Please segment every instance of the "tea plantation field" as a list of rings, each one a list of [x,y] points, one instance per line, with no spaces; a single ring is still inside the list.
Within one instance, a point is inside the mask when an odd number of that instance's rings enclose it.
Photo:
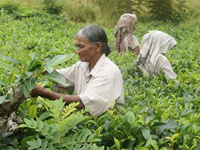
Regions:
[[[92,118],[86,110],[75,110],[73,104],[63,109],[63,104],[61,100],[51,101],[41,98],[29,98],[19,106],[16,112],[22,119],[23,123],[16,133],[0,135],[0,149],[35,149],[48,150],[52,149],[87,150],[91,149],[98,150],[133,150],[131,149],[142,150],[154,149],[157,150],[200,150],[200,144],[200,54],[199,42],[200,36],[200,26],[187,26],[175,25],[171,23],[153,22],[143,23],[137,22],[135,33],[141,43],[142,36],[150,30],[159,30],[167,33],[174,37],[178,43],[176,47],[172,48],[166,55],[172,65],[174,70],[177,74],[179,83],[170,80],[161,75],[148,78],[135,66],[133,65],[135,58],[132,53],[128,52],[121,55],[112,51],[109,58],[116,63],[122,72],[124,84],[125,94],[126,108],[121,108],[121,114],[114,109],[110,110],[98,118]],[[9,88],[20,78],[24,75],[27,65],[38,59],[42,62],[46,62],[56,56],[61,55],[67,55],[71,56],[75,51],[75,33],[86,24],[75,24],[58,16],[42,15],[37,15],[33,14],[22,18],[18,18],[1,13],[0,22],[0,84],[0,90],[1,96],[5,95]],[[70,66],[80,59],[74,55],[65,61],[53,67],[61,68]],[[39,78],[36,83],[52,90],[54,90],[52,83],[48,79]],[[113,50],[114,38],[114,28],[109,28],[103,27],[108,35],[110,45]],[[22,62],[20,67],[13,61]],[[14,67],[8,69],[6,65]],[[15,72],[17,66],[19,71]]]

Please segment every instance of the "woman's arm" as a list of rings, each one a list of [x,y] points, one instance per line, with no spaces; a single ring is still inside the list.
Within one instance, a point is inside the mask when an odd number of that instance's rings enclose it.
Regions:
[[[134,46],[136,47],[133,49],[133,53],[134,52],[136,56],[138,56],[140,52],[140,50],[138,46]]]
[[[54,92],[51,92],[42,87],[38,85],[37,84],[33,90],[32,90],[30,95],[33,97],[41,96],[42,97],[47,98],[51,100],[61,99],[59,98],[62,97],[63,97],[63,101],[67,104],[69,104],[73,102],[80,102],[78,106],[76,107],[79,108],[83,108],[85,107],[81,100],[79,96],[75,95],[66,95]]]

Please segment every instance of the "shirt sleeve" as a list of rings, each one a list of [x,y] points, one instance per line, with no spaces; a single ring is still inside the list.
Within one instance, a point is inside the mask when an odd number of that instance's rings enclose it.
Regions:
[[[75,64],[70,67],[62,69],[57,69],[55,70],[61,74],[63,74],[68,81],[72,83],[70,84],[75,84],[75,74],[76,64],[78,63]]]
[[[75,64],[71,66],[71,67],[63,69],[56,69],[57,72],[64,75],[65,77],[63,80],[62,78],[63,82],[64,82],[68,84],[68,86],[65,86],[61,84],[55,83],[54,86],[56,91],[60,93],[61,92],[72,91],[74,90],[75,78],[75,69],[76,65]]]
[[[115,100],[119,99],[122,94],[122,92],[123,84],[119,82],[122,80],[117,77],[111,75],[112,73],[110,75],[98,76],[96,76],[92,82],[88,84],[88,86],[84,92],[85,93],[79,94],[80,98],[85,106],[86,107],[88,108],[90,113],[93,117],[97,117],[105,112],[110,107],[112,102]]]

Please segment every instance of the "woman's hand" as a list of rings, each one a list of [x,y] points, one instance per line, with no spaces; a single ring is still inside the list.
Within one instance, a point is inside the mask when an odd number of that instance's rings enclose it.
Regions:
[[[38,85],[36,85],[33,90],[32,90],[30,94],[32,98],[33,97],[43,96],[44,92],[45,89],[42,87]]]

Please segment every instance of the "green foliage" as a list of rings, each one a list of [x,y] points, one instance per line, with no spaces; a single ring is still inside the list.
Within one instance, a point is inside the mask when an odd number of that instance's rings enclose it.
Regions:
[[[11,64],[11,65],[7,63],[1,62],[0,68],[1,67],[11,72],[11,76],[9,76],[10,79],[6,82],[10,82],[6,85],[14,85],[10,87],[12,88],[18,84],[22,84],[22,90],[25,97],[28,97],[31,90],[35,87],[36,81],[37,78],[42,75],[42,72],[47,71],[48,71],[48,73],[41,77],[45,77],[48,79],[61,84],[65,85],[68,85],[62,82],[64,81],[61,79],[65,77],[57,72],[53,72],[53,70],[51,67],[55,66],[66,61],[71,58],[74,55],[72,54],[68,56],[66,55],[59,55],[54,57],[46,62],[42,62],[40,56],[40,52],[36,50],[36,54],[32,53],[29,56],[26,52],[22,60],[18,61],[12,58],[2,55],[0,56],[3,58],[12,63]],[[2,84],[3,84],[7,81],[3,79]]]
[[[166,21],[170,20],[174,22],[179,23],[184,20],[187,16],[187,9],[188,9],[186,5],[186,0],[175,0],[177,1],[171,0],[160,1],[158,0],[151,0],[153,1],[148,1],[144,3],[150,11],[150,18],[153,19]]]
[[[53,70],[52,66],[53,67],[54,67],[65,62],[67,60],[68,60],[74,56],[73,52],[72,54],[68,55],[69,56],[65,55],[58,55],[54,57],[50,60],[47,61],[45,66],[44,67],[50,74]]]
[[[29,109],[29,117],[31,118],[35,118],[37,113],[37,109],[36,105],[31,105]]]
[[[93,7],[89,5],[84,5],[81,3],[75,7],[69,8],[67,11],[70,21],[71,20],[75,22],[91,22],[95,21],[97,15],[95,10],[94,7]]]
[[[177,84],[165,77],[163,73],[158,76],[153,76],[148,78],[142,73],[140,69],[133,65],[136,57],[130,51],[122,54],[112,51],[109,57],[120,69],[122,73],[124,83],[126,107],[120,107],[121,113],[113,109],[108,111],[98,118],[92,118],[89,113],[78,110],[74,110],[74,106],[65,111],[65,107],[60,101],[53,104],[49,100],[38,98],[39,99],[30,98],[21,105],[17,112],[25,122],[23,123],[28,127],[20,128],[16,134],[10,135],[8,133],[0,138],[0,146],[12,149],[26,149],[40,147],[39,150],[46,146],[49,149],[79,149],[83,148],[88,149],[108,149],[112,150],[121,149],[158,149],[162,150],[171,149],[193,149],[195,150],[200,148],[200,126],[199,122],[200,118],[200,88],[199,84],[200,80],[200,66],[199,46],[200,30],[199,26],[189,26],[178,25],[171,22],[154,21],[143,23],[138,21],[134,34],[138,37],[140,43],[143,36],[150,30],[159,30],[167,33],[173,36],[178,43],[176,47],[169,51],[166,55],[174,70],[177,74],[179,83]],[[14,17],[6,14],[1,15],[0,34],[1,39],[0,41],[1,61],[10,66],[1,65],[0,71],[0,91],[1,95],[5,95],[11,85],[18,83],[17,79],[24,78],[26,87],[32,88],[32,80],[28,79],[34,69],[37,75],[41,73],[37,68],[43,67],[43,70],[48,70],[51,72],[52,68],[65,68],[73,64],[80,59],[76,56],[71,54],[75,52],[74,43],[74,36],[76,32],[87,24],[75,24],[68,21],[64,22],[63,18],[49,15],[28,17],[21,20],[15,20]],[[114,26],[110,28],[103,27],[107,34],[111,48],[113,49],[114,37]],[[45,86],[50,90],[54,90],[50,81],[38,75],[37,81],[40,85]],[[53,135],[61,144],[55,143],[50,145],[55,139],[51,140]],[[20,73],[15,73],[12,68],[14,67]],[[84,120],[76,124],[77,120],[84,118]],[[66,136],[60,135],[61,130]],[[67,117],[70,123],[66,124]],[[69,115],[66,113],[72,111]],[[56,120],[55,116],[60,119]]]
[[[0,5],[0,10],[7,12],[8,14],[12,14],[17,12],[17,10],[18,12],[20,8],[20,4],[15,2],[14,2],[9,1],[5,2],[1,4]]]
[[[29,149],[85,149],[96,149],[103,150],[103,147],[98,147],[94,144],[93,143],[100,141],[100,140],[95,133],[92,133],[92,131],[88,129],[76,130],[76,126],[81,122],[82,122],[88,118],[89,117],[82,115],[86,112],[84,111],[75,111],[78,109],[74,108],[79,104],[77,103],[72,103],[67,106],[63,106],[65,105],[61,97],[59,100],[53,101],[46,100],[40,97],[37,99],[40,104],[42,104],[45,109],[43,113],[35,119],[34,120],[32,116],[31,119],[24,118],[24,124],[20,125],[20,128],[28,128],[32,129],[35,136],[30,136],[29,140],[27,137],[24,139],[29,146]],[[30,112],[32,108],[33,104],[28,111]],[[48,115],[48,118],[44,117],[44,116]]]
[[[45,0],[43,1],[44,7],[42,8],[46,11],[51,14],[57,14],[57,15],[61,13],[63,9],[63,1],[61,0]]]
[[[105,114],[95,120],[96,132],[98,132],[101,136],[102,142],[98,144],[101,144],[111,149],[111,150],[124,148],[125,149],[133,149],[136,147],[141,149],[143,145],[145,149],[150,149],[152,148],[156,149],[160,148],[164,148],[169,141],[164,141],[166,136],[169,136],[168,133],[173,130],[177,127],[177,125],[174,121],[170,120],[162,121],[158,118],[155,116],[149,113],[149,108],[144,106],[144,107],[140,109],[137,105],[129,110],[125,110],[127,111],[123,113],[117,113],[116,110],[109,111]],[[92,126],[87,127],[89,128],[94,128],[94,127],[93,123]]]

